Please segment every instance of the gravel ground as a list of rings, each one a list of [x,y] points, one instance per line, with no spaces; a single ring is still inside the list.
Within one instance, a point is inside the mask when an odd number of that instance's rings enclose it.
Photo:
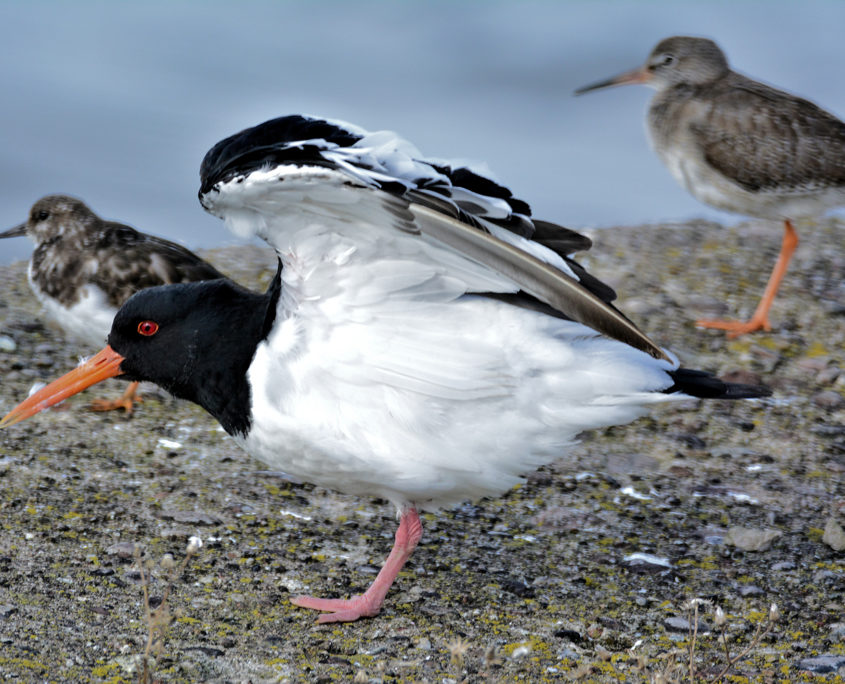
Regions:
[[[149,387],[133,417],[85,411],[91,392],[0,433],[0,676],[12,681],[223,682],[689,681],[691,599],[703,599],[692,661],[701,681],[717,681],[727,664],[722,629],[731,657],[751,648],[729,671],[733,682],[845,681],[845,299],[843,223],[830,219],[799,230],[803,240],[773,311],[774,332],[728,342],[720,332],[695,330],[695,317],[752,312],[778,249],[781,228],[755,223],[728,228],[704,222],[598,231],[584,264],[619,289],[622,309],[690,366],[770,385],[772,399],[738,402],[686,402],[660,408],[632,425],[584,434],[580,447],[498,499],[476,501],[424,518],[424,538],[378,617],[352,624],[316,626],[313,613],[289,605],[288,594],[305,590],[323,596],[358,593],[371,581],[391,545],[396,522],[384,501],[343,497],[307,484],[292,483],[244,455],[202,410]],[[26,283],[24,263],[0,268],[0,363],[3,369],[0,409],[5,414],[36,382],[53,378],[74,366],[80,351],[44,321]],[[268,282],[274,263],[267,251],[247,247],[212,250],[205,256],[246,285]],[[149,575],[149,605],[167,608],[169,618],[151,622],[161,630],[147,674],[138,668],[149,638],[142,578]],[[167,566],[182,563],[190,534],[205,541],[180,574]],[[781,616],[755,641],[774,601]],[[116,395],[124,386],[115,380],[100,386],[101,394]]]

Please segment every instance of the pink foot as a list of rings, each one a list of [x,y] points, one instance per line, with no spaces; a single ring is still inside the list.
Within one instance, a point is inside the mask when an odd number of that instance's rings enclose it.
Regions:
[[[417,511],[412,507],[402,511],[399,528],[396,533],[394,546],[384,565],[374,581],[363,595],[355,596],[350,599],[322,599],[309,596],[297,596],[290,600],[296,606],[328,612],[318,617],[318,623],[351,622],[363,617],[372,617],[378,615],[386,594],[421,538],[422,528]]]
[[[321,624],[339,622],[351,622],[363,617],[374,617],[380,613],[381,601],[377,602],[363,595],[355,596],[350,599],[322,599],[305,595],[292,598],[290,602],[299,607],[328,612],[318,617],[317,622]]]

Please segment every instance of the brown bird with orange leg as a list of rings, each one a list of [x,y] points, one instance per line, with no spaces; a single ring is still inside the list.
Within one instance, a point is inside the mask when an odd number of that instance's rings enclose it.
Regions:
[[[727,330],[730,338],[759,330],[770,330],[769,312],[798,241],[793,220],[817,216],[834,207],[845,205],[845,123],[811,102],[746,77],[730,69],[725,55],[711,39],[679,36],[660,41],[642,67],[576,90],[577,94],[616,85],[642,83],[658,91],[650,103],[647,119],[652,146],[675,178],[699,200],[717,208],[749,216],[783,221],[785,230],[781,250],[759,305],[748,322],[724,320],[699,320],[698,326]]]

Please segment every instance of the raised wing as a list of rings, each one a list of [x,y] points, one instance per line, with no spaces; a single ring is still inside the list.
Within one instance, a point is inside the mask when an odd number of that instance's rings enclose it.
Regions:
[[[375,270],[388,261],[403,273],[404,284],[380,282],[382,296],[402,294],[428,292],[506,296],[516,303],[529,299],[558,316],[567,317],[660,358],[667,358],[659,348],[610,303],[615,296],[611,288],[589,275],[568,254],[590,246],[588,239],[553,223],[532,220],[529,206],[500,184],[467,167],[423,160],[419,152],[408,142],[389,132],[368,133],[347,124],[291,115],[266,122],[225,139],[212,148],[202,162],[200,200],[206,209],[222,218],[236,234],[261,236],[276,249],[285,265],[285,282],[302,296],[320,297],[336,291],[341,278],[349,291],[373,291],[367,277],[350,275],[350,269]],[[345,274],[325,265],[344,262]],[[356,262],[345,262],[353,252]]]

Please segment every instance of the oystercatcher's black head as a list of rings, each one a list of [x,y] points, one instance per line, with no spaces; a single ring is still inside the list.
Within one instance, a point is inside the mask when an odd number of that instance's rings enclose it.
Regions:
[[[251,401],[247,373],[257,346],[268,334],[273,325],[280,288],[281,267],[268,290],[265,294],[251,292],[224,278],[209,281],[169,285],[145,289],[132,296],[116,314],[108,340],[109,346],[83,364],[33,395],[10,412],[0,423],[0,428],[20,421],[105,378],[120,375],[130,380],[154,382],[178,397],[198,403],[213,415],[230,434],[244,434],[249,431]]]

